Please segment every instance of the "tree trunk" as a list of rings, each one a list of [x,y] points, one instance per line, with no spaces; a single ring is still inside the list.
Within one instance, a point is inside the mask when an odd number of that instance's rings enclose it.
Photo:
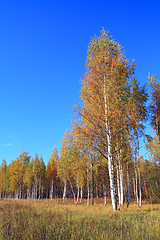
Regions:
[[[77,189],[77,197],[76,206],[77,206],[79,199],[79,172],[78,170],[77,179],[78,186]]]
[[[64,185],[63,198],[63,202],[65,202],[66,194],[66,187],[67,181],[64,181]]]
[[[15,198],[18,199],[18,191],[16,189]],[[5,198],[6,200],[6,196],[5,194]]]
[[[81,186],[81,193],[80,204],[82,203],[83,191],[82,184]]]
[[[94,205],[94,184],[93,171],[93,159],[90,161],[92,161],[91,166],[91,205]]]
[[[53,193],[54,183],[53,185],[54,180],[53,182],[53,176],[52,178],[51,187],[50,194],[50,198],[53,199]]]
[[[142,204],[141,195],[142,195],[141,192],[141,179],[140,168],[139,163],[140,165],[139,160],[138,158],[138,167],[139,181],[139,206],[140,208]]]
[[[0,199],[2,199],[2,191],[3,187],[2,189],[3,184],[3,180],[1,183],[1,190],[0,195]]]
[[[76,206],[77,206],[79,199],[79,182],[78,184],[77,195]]]
[[[128,189],[127,194],[127,208],[128,208],[130,200],[130,190],[129,181],[129,177],[128,164],[128,159],[127,161],[127,191]]]
[[[106,80],[106,76],[104,76],[104,95],[105,111],[105,118],[106,132],[107,136],[108,150],[108,168],[109,172],[110,186],[111,196],[113,211],[116,211],[117,209],[117,203],[115,187],[115,182],[114,171],[114,167],[112,151],[111,134],[111,132],[109,126],[108,115],[107,98]]]
[[[20,182],[20,192],[19,197],[21,200],[22,196],[22,182]]]
[[[118,160],[116,161],[117,175],[117,187],[118,197],[119,203],[119,207],[120,209],[121,201],[121,197],[120,186],[120,182],[119,171]]]
[[[68,177],[69,184],[70,182],[71,190],[74,198],[74,202],[76,205],[76,199],[75,194],[72,183]]]
[[[116,142],[117,147],[116,145],[115,150],[117,153],[116,163],[117,175],[117,187],[118,197],[119,203],[119,207],[120,209],[121,202],[121,198],[120,183],[120,173],[119,160],[120,156],[119,155],[118,145]]]
[[[39,184],[39,195],[38,197],[40,200],[41,196],[41,179],[40,177]]]
[[[120,208],[123,207],[123,175],[122,160],[122,149],[120,149],[120,153],[119,166],[120,170],[119,168],[120,174],[120,197],[121,195],[120,204]]]
[[[137,206],[139,205],[138,192],[138,184],[137,173],[137,169],[135,165],[135,192],[136,196]]]
[[[90,192],[89,185],[89,170],[87,165],[87,190],[88,194],[87,201],[87,206],[89,206],[89,197],[90,193],[88,192]]]
[[[34,199],[37,199],[37,191],[38,185],[37,180],[37,176],[35,176],[34,189]]]
[[[107,199],[106,186],[107,185],[103,184],[103,189],[104,201],[105,207],[107,204]]]

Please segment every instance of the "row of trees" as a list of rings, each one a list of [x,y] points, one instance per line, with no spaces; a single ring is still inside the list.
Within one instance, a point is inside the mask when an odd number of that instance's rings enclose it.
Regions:
[[[75,107],[75,113],[72,122],[72,130],[65,132],[62,142],[62,146],[59,158],[56,148],[53,149],[53,153],[46,168],[42,158],[39,159],[37,154],[30,162],[30,158],[26,152],[20,153],[19,157],[8,166],[3,162],[1,166],[0,174],[1,188],[1,196],[36,198],[61,196],[65,202],[66,196],[73,196],[75,204],[81,203],[83,195],[87,198],[87,204],[94,204],[94,197],[104,197],[105,204],[107,204],[107,197],[110,196],[112,202],[113,210],[117,211],[117,199],[119,204],[119,208],[123,207],[125,199],[128,205],[132,198],[136,199],[138,206],[141,206],[142,198],[148,198],[156,201],[160,196],[159,188],[160,180],[158,173],[160,169],[160,145],[159,141],[160,137],[160,87],[158,81],[155,76],[150,76],[148,81],[151,88],[152,101],[149,110],[146,106],[148,95],[145,88],[140,86],[135,76],[135,68],[134,63],[130,63],[126,60],[119,44],[110,37],[106,31],[102,30],[101,35],[92,39],[88,48],[88,54],[86,64],[86,70],[82,84],[80,95],[80,102]],[[146,135],[146,148],[150,154],[152,161],[143,159],[139,154],[139,143],[142,136],[144,136],[144,124],[148,117],[150,112],[151,118],[151,123],[155,132],[154,139]]]
[[[30,156],[24,150],[20,153],[18,158],[7,166],[5,159],[3,161],[0,167],[0,198],[26,198],[31,199],[50,198],[50,199],[63,197],[64,202],[66,197],[73,197],[75,204],[82,203],[83,197],[87,199],[87,205],[92,204],[94,198],[104,197],[104,204],[107,205],[107,198],[110,197],[109,174],[107,161],[99,155],[92,157],[80,151],[74,144],[68,131],[66,131],[63,140],[63,146],[61,152],[60,158],[58,158],[58,153],[55,146],[46,168],[42,156],[40,159],[37,154],[30,162]],[[133,200],[137,200],[138,184],[136,170],[138,167],[138,163],[134,162],[130,156],[128,161],[126,156],[122,169],[119,169],[117,163],[115,163],[116,171],[116,196],[118,193],[119,201],[119,207],[123,206],[125,200],[128,206],[132,198]],[[141,185],[141,192],[139,192],[139,198],[141,193],[142,199],[146,199],[153,203],[158,202],[160,195],[160,191],[159,186],[160,182],[160,178],[159,174],[160,170],[160,165],[153,161],[144,160],[141,158],[139,162],[140,167]],[[123,171],[123,176],[122,183],[120,183],[119,171]],[[120,189],[120,184],[123,184],[123,193]],[[152,149],[153,143],[152,140],[150,149]]]

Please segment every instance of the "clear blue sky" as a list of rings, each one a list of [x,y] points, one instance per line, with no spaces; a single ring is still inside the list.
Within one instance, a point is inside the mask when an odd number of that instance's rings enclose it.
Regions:
[[[46,165],[53,150],[54,144],[60,153],[62,137],[67,127],[69,129],[72,112],[72,107],[79,97],[80,85],[80,81],[83,77],[85,60],[87,53],[87,47],[92,36],[99,33],[102,27],[107,28],[115,40],[119,41],[124,48],[127,59],[135,59],[136,67],[136,76],[142,85],[146,83],[149,72],[156,74],[160,79],[160,66],[159,62],[160,54],[160,2],[158,1],[93,1],[39,1],[31,0],[23,1],[9,1],[0,1],[0,112],[1,116],[0,121],[0,164],[5,157],[8,164],[17,157],[20,151],[25,148],[33,158],[36,152],[43,157]]]

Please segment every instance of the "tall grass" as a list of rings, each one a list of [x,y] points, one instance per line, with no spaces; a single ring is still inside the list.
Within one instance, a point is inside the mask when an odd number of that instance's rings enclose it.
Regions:
[[[135,204],[130,205],[129,209],[125,208],[119,211],[113,213],[111,205],[105,206],[99,202],[93,206],[79,205],[77,207],[70,203],[66,204],[59,203],[59,204],[54,201],[50,201],[8,200],[0,200],[0,239],[28,239],[40,240],[43,239],[87,239],[131,239],[160,239],[160,205],[151,205],[147,204],[138,209]]]

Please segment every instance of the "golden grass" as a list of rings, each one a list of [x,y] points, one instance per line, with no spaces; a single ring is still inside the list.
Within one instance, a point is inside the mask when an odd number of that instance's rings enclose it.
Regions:
[[[1,240],[6,239],[49,239],[107,239],[160,239],[160,205],[156,204],[150,204],[144,203],[141,208],[137,207],[136,203],[131,203],[128,209],[126,205],[119,211],[113,213],[111,203],[106,206],[104,206],[102,199],[95,199],[95,203],[94,206],[86,206],[86,201],[83,201],[83,204],[75,206],[72,200],[67,200],[64,204],[61,199],[52,199],[54,200],[45,199],[43,200],[0,200],[0,236],[2,236]]]

